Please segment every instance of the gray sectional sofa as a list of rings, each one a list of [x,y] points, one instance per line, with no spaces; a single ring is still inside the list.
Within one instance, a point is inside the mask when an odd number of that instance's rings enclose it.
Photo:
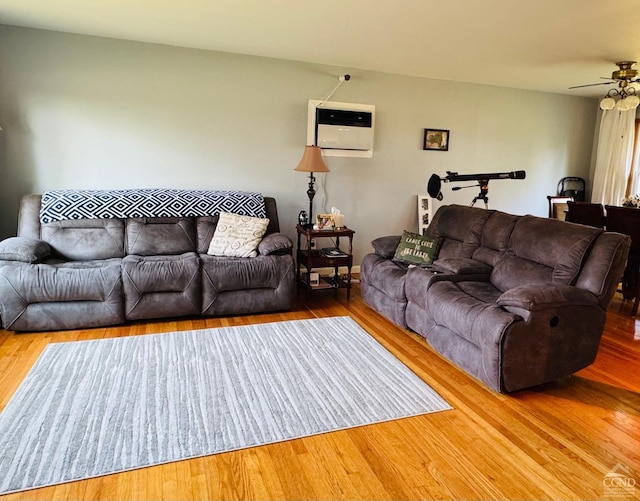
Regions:
[[[296,295],[291,240],[279,231],[276,200],[264,196],[264,207],[269,223],[267,230],[259,244],[257,257],[221,257],[206,254],[220,216],[174,217],[86,218],[48,222],[41,222],[42,195],[27,195],[22,199],[19,212],[18,235],[0,243],[0,315],[4,329],[20,331],[60,330],[120,324],[124,321],[198,315],[213,316],[255,313],[289,309]]]
[[[393,260],[401,236],[382,237],[373,242],[374,252],[365,256],[360,268],[363,300],[371,307],[398,325],[418,333],[439,353],[494,390],[505,393],[537,385],[570,375],[592,363],[597,353],[608,307],[623,272],[630,245],[628,236],[567,222],[530,216],[516,216],[493,210],[452,205],[439,207],[427,231],[430,237],[439,239],[440,250],[431,267],[411,267]]]

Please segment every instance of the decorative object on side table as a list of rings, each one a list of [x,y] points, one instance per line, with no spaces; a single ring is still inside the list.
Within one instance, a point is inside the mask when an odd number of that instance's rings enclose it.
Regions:
[[[331,213],[333,214],[334,218],[334,225],[336,229],[340,229],[346,227],[345,224],[345,217],[338,208],[334,207],[331,208]]]
[[[333,214],[325,213],[316,215],[316,227],[313,228],[315,229],[324,231],[329,230],[333,230],[335,227]]]
[[[303,155],[298,165],[294,170],[302,172],[309,172],[309,183],[307,193],[309,200],[309,211],[307,215],[309,225],[313,223],[313,199],[316,193],[314,187],[315,179],[314,172],[328,172],[330,171],[323,159],[321,150],[318,146],[306,145]]]

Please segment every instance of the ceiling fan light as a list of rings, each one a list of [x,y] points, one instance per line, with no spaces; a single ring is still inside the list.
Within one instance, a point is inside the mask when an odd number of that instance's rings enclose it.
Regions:
[[[627,102],[628,109],[633,109],[637,108],[640,103],[640,98],[636,95],[631,95],[629,96],[628,96],[623,100]]]
[[[615,108],[616,110],[621,111],[627,111],[635,108],[638,105],[634,105],[634,102],[627,97],[625,97],[617,102]]]
[[[609,97],[606,97],[600,101],[600,108],[603,110],[611,110],[616,106],[616,102],[613,98]]]

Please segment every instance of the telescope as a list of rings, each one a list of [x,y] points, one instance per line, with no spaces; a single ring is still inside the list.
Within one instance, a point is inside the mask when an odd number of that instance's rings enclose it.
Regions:
[[[488,208],[488,184],[490,180],[501,179],[526,179],[526,172],[522,170],[516,171],[497,173],[467,174],[459,174],[456,172],[446,171],[447,176],[441,179],[438,175],[434,174],[430,177],[427,186],[427,191],[430,197],[440,200],[444,199],[441,190],[441,186],[442,182],[478,181],[478,184],[462,187],[455,187],[451,190],[458,190],[469,187],[480,186],[480,194],[474,198],[470,205],[473,206],[477,200],[483,200],[486,208]]]

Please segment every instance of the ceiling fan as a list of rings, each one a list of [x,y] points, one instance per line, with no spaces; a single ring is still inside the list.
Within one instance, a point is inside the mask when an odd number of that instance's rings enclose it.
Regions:
[[[623,61],[614,63],[620,68],[613,72],[610,78],[606,77],[600,77],[611,81],[568,87],[571,89],[602,85],[609,85],[617,83],[621,89],[626,88],[629,84],[640,80],[638,77],[639,71],[632,67],[637,63],[634,61]]]
[[[571,89],[602,85],[618,84],[618,88],[613,88],[608,91],[606,96],[600,102],[600,108],[603,110],[612,110],[625,111],[636,108],[640,103],[640,99],[637,94],[635,86],[629,84],[640,82],[639,71],[632,67],[637,63],[634,61],[623,61],[615,63],[619,69],[613,72],[611,78],[601,77],[610,81],[605,82],[575,86],[568,88]],[[616,97],[620,99],[617,102]]]

